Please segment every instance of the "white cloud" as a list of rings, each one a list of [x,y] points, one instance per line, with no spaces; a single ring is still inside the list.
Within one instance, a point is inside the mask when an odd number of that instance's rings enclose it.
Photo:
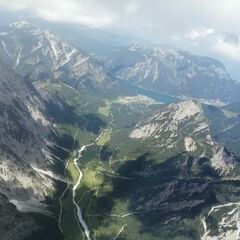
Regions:
[[[185,38],[186,37],[192,40],[196,40],[203,39],[215,33],[215,30],[211,28],[199,28],[195,29],[192,29],[188,32],[185,34]]]
[[[99,4],[94,1],[83,0],[79,1],[75,0],[37,0],[10,0],[6,1],[4,0],[0,0],[0,7],[15,11],[22,10],[26,10],[39,17],[47,20],[59,22],[67,22],[80,23],[86,25],[90,27],[100,27],[110,25],[115,21],[116,16],[111,13],[110,9],[106,9],[104,5]]]
[[[219,37],[219,38],[216,42],[215,46],[213,48],[216,52],[226,56],[235,60],[240,61],[240,47],[239,43],[235,43],[231,42],[225,40],[223,36],[221,37]]]
[[[131,15],[135,14],[137,13],[139,9],[139,4],[138,6],[137,2],[134,1],[130,2],[130,3],[126,5],[125,9],[125,13]]]
[[[35,16],[53,21],[62,22],[78,23],[92,27],[109,27],[117,31],[121,31],[132,34],[136,33],[143,37],[159,43],[166,43],[180,47],[188,50],[192,50],[196,53],[205,54],[215,56],[226,56],[235,60],[240,60],[240,45],[228,41],[223,37],[233,34],[240,37],[240,30],[239,26],[240,18],[240,1],[238,0],[176,0],[123,0],[119,1],[111,0],[0,0],[0,9],[6,9],[14,11],[25,10]]]
[[[49,20],[56,21],[81,23],[86,25],[95,27],[110,26],[122,28],[129,30],[135,29],[139,26],[146,25],[155,25],[155,29],[171,34],[181,34],[185,33],[187,29],[197,29],[200,27],[214,29],[219,32],[231,33],[234,31],[240,31],[239,27],[240,17],[240,0],[180,0],[131,0],[123,0],[119,1],[111,0],[0,0],[0,8],[6,8],[14,10],[26,10],[32,12],[33,14]],[[159,35],[159,31],[154,30],[155,34]],[[149,33],[147,28],[141,30]]]

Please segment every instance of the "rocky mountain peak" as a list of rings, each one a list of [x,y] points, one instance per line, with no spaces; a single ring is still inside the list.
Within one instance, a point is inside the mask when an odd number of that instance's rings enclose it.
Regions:
[[[172,118],[177,121],[182,121],[196,115],[197,114],[201,112],[200,105],[201,104],[197,104],[195,101],[191,100],[187,100],[187,101],[180,102],[171,106],[172,109],[170,110],[172,113]]]
[[[17,22],[10,25],[0,28],[0,53],[15,70],[18,73],[23,77],[27,77],[34,81],[41,79],[41,80],[54,81],[59,80],[79,90],[82,89],[88,89],[96,91],[104,91],[112,87],[113,81],[106,75],[101,66],[97,64],[95,60],[83,51],[79,49],[72,44],[49,31],[41,30],[41,29],[26,22]]]
[[[13,23],[12,23],[8,26],[10,27],[18,29],[31,28],[29,27],[33,28],[32,27],[38,28],[31,23],[27,21],[18,21]]]
[[[164,140],[169,143],[173,141],[179,135],[182,130],[182,126],[188,123],[192,125],[189,129],[189,134],[191,130],[196,132],[200,131],[205,131],[208,129],[208,125],[206,121],[201,117],[201,109],[200,104],[192,100],[188,100],[168,105],[152,114],[153,115],[137,124],[136,128],[131,132],[130,137],[139,139],[140,138],[146,139],[150,138],[157,139],[161,139],[162,147],[164,144]],[[163,135],[168,137],[163,140]],[[190,128],[194,126],[194,129]]]
[[[116,55],[112,57],[110,66],[107,66],[114,75],[123,80],[126,80],[139,87],[158,93],[177,96],[182,96],[212,100],[220,99],[225,102],[233,101],[237,101],[240,88],[240,84],[233,79],[221,62],[215,59],[208,57],[194,55],[188,52],[169,47],[155,46],[142,47],[141,45],[135,44],[129,47],[121,48]]]

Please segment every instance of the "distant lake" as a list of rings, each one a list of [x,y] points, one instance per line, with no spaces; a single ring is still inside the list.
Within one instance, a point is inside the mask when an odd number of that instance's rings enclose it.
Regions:
[[[144,95],[153,99],[164,104],[168,104],[177,102],[180,100],[174,97],[163,94],[158,93],[148,90],[147,90],[143,88],[134,86],[130,83],[129,82],[125,82],[126,85],[127,83],[128,88],[132,90],[137,94],[139,94]]]

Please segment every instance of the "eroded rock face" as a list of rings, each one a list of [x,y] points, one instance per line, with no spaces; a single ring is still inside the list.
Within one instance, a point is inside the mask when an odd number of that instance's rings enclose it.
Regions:
[[[239,83],[233,80],[231,76],[227,72],[224,66],[219,61],[210,58],[193,55],[187,52],[165,47],[149,47],[137,45],[133,45],[129,47],[123,47],[117,50],[115,55],[106,64],[112,73],[121,79],[126,80],[138,86],[157,92],[173,95],[184,96],[207,99],[221,99],[224,101],[238,101],[238,94],[240,87]]]
[[[21,214],[17,211],[16,207],[8,201],[6,196],[0,194],[0,238],[3,240],[22,240],[30,235],[31,233],[39,228],[33,218],[29,216]]]
[[[181,102],[167,106],[159,111],[155,112],[153,115],[139,123],[137,125],[134,130],[130,134],[130,138],[143,139],[154,139],[158,142],[157,144],[158,146],[173,147],[174,140],[186,137],[187,133],[191,134],[191,131],[200,134],[208,131],[208,122],[201,117],[201,110],[199,105],[193,101],[185,101]],[[184,126],[187,126],[188,129],[182,130]]]
[[[148,117],[136,124],[136,125],[130,133],[129,137],[138,141],[142,141],[151,146],[164,152],[168,149],[176,151],[185,151],[194,156],[196,155],[209,157],[212,166],[217,171],[222,174],[228,174],[234,170],[234,164],[236,161],[236,156],[232,156],[222,145],[212,140],[210,128],[211,127],[210,122],[205,115],[203,104],[196,101],[189,100],[171,104],[155,112],[149,117]]]
[[[201,237],[202,240],[208,240],[225,239],[223,240],[239,239],[240,235],[239,214],[240,214],[239,209],[240,204],[239,202],[235,202],[235,203],[230,202],[230,203],[223,204],[221,205],[217,205],[211,208],[207,215],[202,218],[202,223],[204,227],[204,229],[203,233]],[[215,219],[215,226],[211,226],[211,219]]]
[[[52,180],[40,175],[34,168],[43,168],[48,165],[51,161],[47,154],[49,151],[45,141],[47,140],[51,130],[51,124],[45,115],[45,106],[40,97],[32,85],[28,84],[0,59],[0,107],[1,111],[0,122],[0,133],[1,137],[0,142],[0,192],[6,195],[9,200],[14,200],[25,201],[34,198],[40,203],[45,197],[50,189],[54,189],[54,184]]]
[[[213,150],[213,155],[210,160],[211,160],[211,163],[214,168],[221,171],[221,174],[227,174],[233,170],[234,168],[234,164],[236,156],[233,155],[226,152],[223,146],[215,146],[215,147]]]
[[[0,29],[0,31],[5,33],[0,35],[0,53],[14,69],[18,73],[24,77],[27,76],[33,81],[40,80],[61,81],[79,90],[88,89],[100,90],[104,91],[112,88],[116,84],[109,79],[102,69],[89,55],[75,47],[68,42],[48,31],[44,31],[33,25],[27,22],[16,22]]]
[[[190,137],[185,137],[184,141],[185,145],[185,148],[187,152],[193,152],[197,150],[197,147],[195,141]]]

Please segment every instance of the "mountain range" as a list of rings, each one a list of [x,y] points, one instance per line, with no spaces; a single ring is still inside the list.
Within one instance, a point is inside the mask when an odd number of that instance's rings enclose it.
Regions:
[[[132,45],[130,46],[118,48],[112,56],[103,58],[106,69],[112,75],[122,80],[126,80],[135,85],[155,92],[173,96],[199,98],[210,100],[214,100],[218,99],[224,102],[231,102],[238,101],[238,96],[240,87],[238,82],[232,78],[230,74],[226,70],[222,63],[212,58],[194,55],[188,52],[167,47]]]
[[[240,112],[239,101],[240,83],[232,78],[221,62],[212,58],[194,55],[188,52],[169,47],[134,45],[118,47],[112,44],[99,54],[80,49],[81,44],[76,44],[26,21],[22,21],[0,27],[0,106],[1,110],[0,123],[0,212],[1,218],[0,238],[6,240],[42,240],[48,238],[53,240],[98,239],[152,239],[200,239],[204,240],[225,239],[238,239],[240,229],[238,224],[240,183],[239,175],[240,157]]]

